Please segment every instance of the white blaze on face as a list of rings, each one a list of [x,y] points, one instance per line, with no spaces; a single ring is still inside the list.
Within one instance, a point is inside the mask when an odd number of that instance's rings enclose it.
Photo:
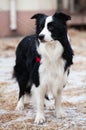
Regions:
[[[51,33],[48,29],[48,25],[47,27],[48,23],[52,22],[53,18],[52,20],[52,16],[50,16],[46,18],[45,24],[43,29],[40,34],[40,35],[44,35],[44,39],[47,43],[47,41],[52,41],[53,40],[51,36]]]

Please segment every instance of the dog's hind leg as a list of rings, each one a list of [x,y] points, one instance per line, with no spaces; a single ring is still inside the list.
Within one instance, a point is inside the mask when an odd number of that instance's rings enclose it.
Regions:
[[[19,92],[19,97],[18,102],[16,108],[16,110],[23,110],[24,108],[24,95],[25,93],[23,88],[21,86]]]
[[[16,110],[20,110],[24,109],[24,96],[26,92],[26,88],[28,80],[28,79],[25,78],[27,76],[23,77],[23,78],[21,77],[16,80],[18,80],[19,88],[19,97],[17,105]]]
[[[54,99],[52,95],[51,94],[50,92],[48,95],[45,95],[45,100],[44,105],[47,109],[51,110],[55,109],[54,103]]]
[[[24,100],[24,104],[29,104],[29,100],[33,98],[31,98],[32,96],[32,90],[31,92],[32,85],[27,85],[26,90],[25,88]]]

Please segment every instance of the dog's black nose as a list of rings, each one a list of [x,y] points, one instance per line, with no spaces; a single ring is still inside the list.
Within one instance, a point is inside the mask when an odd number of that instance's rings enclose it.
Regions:
[[[44,40],[44,35],[40,34],[42,35],[40,35],[37,37],[41,40]]]

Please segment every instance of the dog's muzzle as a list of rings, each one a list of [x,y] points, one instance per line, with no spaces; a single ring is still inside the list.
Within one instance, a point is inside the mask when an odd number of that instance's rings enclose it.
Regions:
[[[38,37],[38,38],[41,42],[45,42],[44,37],[46,37],[42,34],[41,33]]]

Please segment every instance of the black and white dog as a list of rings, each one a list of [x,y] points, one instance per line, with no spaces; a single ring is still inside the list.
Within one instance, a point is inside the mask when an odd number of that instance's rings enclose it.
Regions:
[[[37,123],[41,123],[45,122],[44,109],[44,99],[46,95],[47,95],[50,91],[55,99],[55,103],[56,117],[58,118],[62,116],[61,103],[62,90],[66,83],[70,65],[73,63],[73,53],[67,34],[67,26],[66,22],[71,19],[71,17],[65,14],[60,12],[61,13],[56,13],[52,16],[48,16],[44,14],[36,14],[30,19],[36,19],[36,34],[25,37],[19,44],[16,51],[16,65],[14,66],[14,70],[15,76],[18,82],[20,90],[19,95],[19,100],[16,109],[20,110],[24,108],[24,95],[27,94],[31,94],[31,90],[34,86],[34,88],[36,95],[37,113],[35,121]]]

